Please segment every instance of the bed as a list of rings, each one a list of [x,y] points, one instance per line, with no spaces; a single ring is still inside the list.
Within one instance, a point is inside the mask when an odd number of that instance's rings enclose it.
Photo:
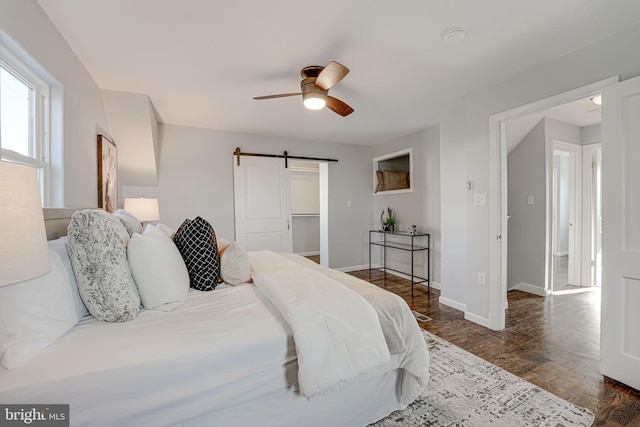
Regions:
[[[33,359],[14,369],[0,368],[0,403],[69,404],[71,426],[158,426],[162,425],[201,426],[366,426],[411,403],[428,383],[428,354],[424,340],[409,308],[401,298],[355,277],[316,264],[298,255],[255,252],[249,254],[253,284],[220,287],[208,292],[189,290],[183,304],[171,311],[140,310],[135,319],[124,322],[103,322],[87,314]],[[45,213],[49,238],[61,246],[69,212],[54,210]],[[367,302],[363,312],[350,309],[352,297]],[[370,314],[379,320],[374,332],[364,331],[371,319]],[[339,316],[350,319],[345,331],[339,329]],[[299,290],[304,282],[312,284],[310,290]]]

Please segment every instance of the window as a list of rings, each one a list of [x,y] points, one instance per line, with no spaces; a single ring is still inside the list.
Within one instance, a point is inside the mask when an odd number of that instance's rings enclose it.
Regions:
[[[0,159],[29,165],[37,169],[43,206],[47,206],[49,189],[49,146],[48,135],[49,113],[49,85],[30,68],[16,56],[11,53],[5,45],[0,45]]]

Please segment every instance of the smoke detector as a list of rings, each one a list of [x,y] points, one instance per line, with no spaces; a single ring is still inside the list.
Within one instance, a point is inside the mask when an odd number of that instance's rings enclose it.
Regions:
[[[466,38],[466,32],[462,28],[458,27],[452,27],[445,30],[442,34],[442,38],[446,44],[451,44],[458,43]]]

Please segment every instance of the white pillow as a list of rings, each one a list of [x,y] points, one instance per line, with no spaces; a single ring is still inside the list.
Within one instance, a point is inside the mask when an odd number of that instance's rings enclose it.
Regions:
[[[89,315],[90,314],[80,295],[75,276],[67,250],[68,237],[64,236],[56,240],[48,241],[49,248],[57,252],[60,256],[62,263],[62,265],[68,277],[72,289],[71,291],[74,307],[79,319]]]
[[[172,228],[162,223],[158,223],[155,227],[162,231],[169,237],[173,237],[174,231]]]
[[[129,263],[133,277],[138,287],[143,306],[148,309],[164,311],[172,311],[184,303],[189,289],[189,275],[183,259],[173,241],[163,232],[151,225],[147,225],[142,234],[134,234],[131,238],[127,251]]]
[[[122,209],[118,209],[112,214],[119,219],[125,228],[130,237],[131,236],[136,233],[143,233],[142,223],[132,214]]]
[[[59,250],[60,242],[54,241],[48,245],[52,271],[40,277],[8,286],[0,287],[0,355],[2,365],[8,369],[17,368],[36,357],[61,337],[79,321],[86,309],[79,308],[79,297],[73,274],[69,274],[70,263],[66,254],[62,255]],[[55,244],[59,247],[54,249]]]
[[[220,237],[221,238],[217,238],[217,246],[220,257],[225,250],[230,244],[230,243],[227,239]]]
[[[221,257],[221,278],[227,283],[234,285],[239,285],[248,283],[251,279],[251,271],[249,258],[246,252],[239,246],[235,242],[231,242],[224,250]]]

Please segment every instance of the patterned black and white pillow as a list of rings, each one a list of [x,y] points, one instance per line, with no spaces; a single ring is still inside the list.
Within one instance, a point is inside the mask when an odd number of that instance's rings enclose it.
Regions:
[[[211,225],[200,216],[192,220],[185,220],[175,233],[173,239],[184,261],[188,271],[190,280],[190,287],[203,291],[207,291],[214,290],[218,283],[220,278],[220,260],[217,248],[217,243],[215,233]]]

